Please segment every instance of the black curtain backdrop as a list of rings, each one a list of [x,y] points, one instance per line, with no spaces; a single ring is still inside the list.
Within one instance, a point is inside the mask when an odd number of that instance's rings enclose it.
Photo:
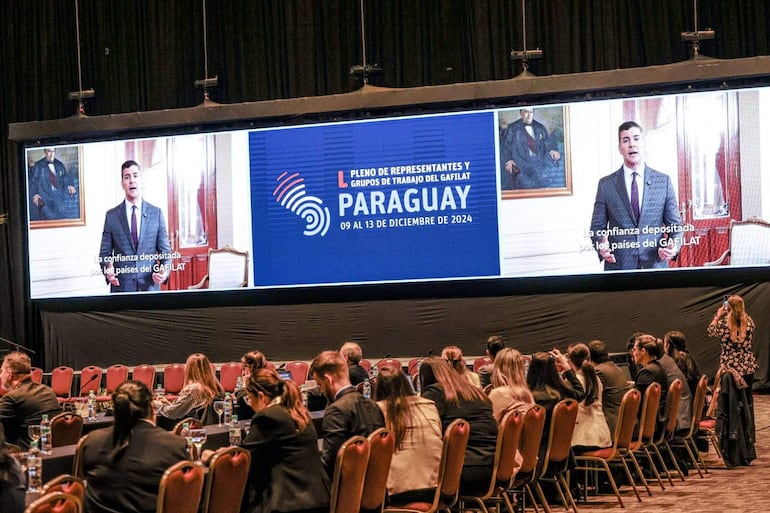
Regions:
[[[63,311],[46,303],[31,303],[26,296],[24,169],[17,144],[8,142],[8,123],[64,118],[75,114],[76,106],[66,95],[79,89],[75,0],[11,0],[0,3],[0,136],[0,251],[0,335],[36,350],[36,363],[46,366],[177,361],[198,349],[218,360],[231,359],[256,346],[275,359],[307,358],[350,337],[362,341],[370,355],[416,355],[458,342],[470,354],[480,353],[483,340],[491,333],[503,333],[525,352],[597,337],[607,340],[613,350],[623,350],[628,333],[639,330],[661,334],[672,328],[686,332],[698,359],[709,373],[714,370],[719,346],[703,332],[723,293],[743,293],[758,325],[757,349],[763,365],[759,382],[768,382],[770,328],[764,318],[770,296],[765,276],[740,276],[732,283],[671,284],[665,277],[628,290],[555,292],[533,289],[524,293],[466,294],[462,297],[408,297],[385,300],[264,302],[216,307],[214,302],[172,309],[156,305],[97,312],[87,304]],[[219,86],[211,91],[211,100],[227,103],[318,96],[355,91],[360,85],[349,73],[350,66],[361,63],[359,0],[233,0],[208,3],[207,43],[209,76],[219,76]],[[95,89],[96,97],[85,101],[88,115],[100,115],[190,107],[201,103],[204,94],[192,84],[205,76],[202,0],[79,0],[83,89]],[[367,62],[379,64],[384,72],[371,78],[371,84],[395,88],[507,79],[519,73],[520,65],[510,60],[509,52],[523,48],[520,0],[366,1]],[[547,0],[527,3],[527,47],[543,49],[544,59],[531,61],[531,71],[541,76],[673,63],[689,58],[688,47],[680,41],[680,32],[693,29],[692,0]],[[716,40],[703,42],[702,53],[719,59],[768,55],[770,12],[765,2],[700,0],[699,28],[714,28]]]

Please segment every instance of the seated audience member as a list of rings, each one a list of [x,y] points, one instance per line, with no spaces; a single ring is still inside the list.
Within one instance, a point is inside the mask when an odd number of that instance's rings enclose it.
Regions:
[[[345,359],[347,363],[351,384],[355,386],[365,381],[369,378],[368,372],[360,364],[363,357],[361,347],[355,342],[350,341],[344,343],[340,349],[340,353]]]
[[[498,335],[494,335],[489,337],[486,343],[485,353],[488,358],[492,359],[493,363],[482,365],[478,370],[481,388],[485,388],[492,383],[492,376],[494,368],[494,362],[496,356],[501,350],[505,348],[505,343],[503,337]]]
[[[328,512],[330,484],[329,478],[323,469],[317,443],[318,436],[297,386],[292,381],[282,381],[275,371],[265,368],[252,371],[246,384],[248,402],[255,413],[251,421],[251,427],[241,446],[251,451],[251,467],[241,512],[250,513]]]
[[[666,377],[666,393],[669,386],[678,378],[682,383],[681,397],[677,414],[677,423],[676,427],[677,431],[689,430],[692,418],[692,396],[685,376],[672,358],[664,352],[664,344],[662,340],[656,339],[655,351],[654,355],[665,373]],[[661,400],[660,413],[665,416],[665,407],[662,393]]]
[[[9,453],[1,427],[0,428],[0,510],[4,513],[21,513],[25,510],[26,477],[21,467],[16,459]]]
[[[459,347],[453,345],[443,347],[441,357],[445,359],[459,375],[465,379],[471,384],[477,387],[481,387],[480,379],[477,373],[468,370],[462,352]]]
[[[355,435],[367,436],[377,429],[384,426],[384,418],[381,411],[374,402],[363,397],[350,382],[348,368],[344,358],[338,351],[323,351],[313,360],[310,367],[310,373],[329,402],[325,410],[322,425],[323,441],[321,459],[329,477],[333,477],[335,463],[338,450],[347,439]]]
[[[614,436],[616,426],[617,422],[618,412],[623,397],[630,387],[626,374],[620,367],[610,360],[606,344],[600,340],[594,340],[588,343],[590,354],[590,358],[598,376],[602,383],[602,408],[610,430],[611,436]]]
[[[661,412],[665,412],[665,403],[668,387],[666,374],[657,358],[659,351],[656,338],[653,335],[643,334],[636,337],[633,348],[634,359],[637,366],[637,375],[634,387],[639,390],[642,395],[642,405],[644,400],[644,394],[649,385],[656,382],[661,386],[661,395],[660,404],[658,412],[658,418],[661,419]],[[643,408],[640,407],[640,418],[642,413]]]
[[[267,360],[263,353],[256,351],[252,351],[243,355],[240,360],[240,364],[242,369],[242,379],[245,387],[235,392],[237,413],[240,420],[250,419],[253,415],[253,411],[246,402],[246,388],[245,386],[248,381],[250,375],[260,369],[267,367]]]
[[[635,361],[633,353],[633,349],[636,339],[645,333],[639,332],[634,332],[629,338],[627,342],[627,351],[629,358],[629,369],[631,376],[631,381],[636,381],[636,374],[638,370],[638,367]]]
[[[502,422],[505,415],[513,411],[526,412],[534,403],[534,398],[526,383],[526,378],[521,354],[518,350],[510,348],[504,348],[495,355],[494,362],[494,369],[492,375],[492,383],[494,387],[489,393],[489,398],[492,404],[494,416],[498,423]]]
[[[485,489],[489,486],[496,448],[498,426],[493,415],[490,400],[479,387],[473,385],[457,373],[444,358],[430,357],[424,360],[420,369],[420,377],[423,388],[422,397],[435,401],[444,431],[455,419],[464,419],[470,424],[470,433],[461,478],[460,493],[476,493]]]
[[[672,357],[684,375],[691,394],[694,394],[699,380],[702,374],[694,358],[687,350],[686,337],[681,331],[670,331],[664,335],[664,349],[667,354]]]
[[[0,399],[0,422],[4,429],[6,441],[20,446],[25,449],[29,447],[30,439],[28,433],[28,426],[39,424],[43,414],[47,414],[51,418],[62,411],[55,394],[51,388],[45,385],[33,382],[31,378],[31,362],[29,356],[21,352],[12,352],[5,355],[0,370],[0,383],[6,392]]]
[[[598,377],[590,360],[589,348],[585,344],[579,343],[571,346],[568,351],[568,357],[576,376],[583,386],[585,392],[585,396],[578,406],[578,412],[571,445],[580,450],[592,450],[612,446],[612,438],[606,418],[603,411],[602,402],[603,385]]]
[[[545,452],[547,448],[553,409],[559,401],[569,398],[582,401],[585,395],[582,385],[571,368],[567,359],[558,349],[554,349],[550,352],[538,352],[533,355],[527,374],[527,383],[533,395],[535,403],[543,407],[546,414],[543,435],[540,446],[539,455],[539,466],[545,459]],[[563,372],[564,379],[559,375]]]
[[[386,366],[380,370],[376,390],[377,404],[384,413],[386,427],[395,434],[395,450],[388,475],[387,486],[388,495],[395,503],[402,504],[418,501],[431,501],[437,484],[438,470],[442,449],[442,424],[434,401],[415,395],[409,379],[400,368]]]
[[[137,381],[127,381],[118,386],[112,397],[114,412],[114,423],[112,427],[97,430],[89,433],[82,446],[82,464],[87,483],[84,510],[88,512],[155,513],[160,480],[166,469],[177,462],[187,459],[186,440],[182,437],[174,435],[156,426],[152,394],[145,384]]]
[[[188,357],[185,366],[185,374],[183,387],[178,396],[173,402],[164,397],[156,401],[157,415],[171,421],[161,422],[164,427],[173,427],[174,420],[180,420],[187,417],[199,418],[204,425],[217,423],[218,417],[213,411],[212,404],[215,399],[224,397],[224,390],[215,375],[208,358],[201,353],[194,353]]]

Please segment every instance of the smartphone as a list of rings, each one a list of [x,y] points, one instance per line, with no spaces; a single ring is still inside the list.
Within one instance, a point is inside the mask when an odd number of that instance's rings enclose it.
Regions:
[[[723,299],[723,306],[726,310],[728,307],[728,305],[729,295],[725,295]]]

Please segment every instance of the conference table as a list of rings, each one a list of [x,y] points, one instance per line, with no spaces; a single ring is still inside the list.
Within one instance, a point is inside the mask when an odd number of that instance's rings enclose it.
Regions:
[[[73,444],[53,448],[51,454],[42,455],[42,482],[44,483],[61,474],[73,474],[74,457],[77,445]],[[229,426],[206,425],[207,439],[203,446],[203,449],[215,450],[229,445]],[[87,434],[95,429],[112,426],[113,418],[100,413],[95,421],[88,421],[84,419],[83,433]],[[323,418],[324,411],[311,411],[310,416],[320,437],[321,435],[321,425]],[[238,421],[243,433],[250,424],[250,419]]]

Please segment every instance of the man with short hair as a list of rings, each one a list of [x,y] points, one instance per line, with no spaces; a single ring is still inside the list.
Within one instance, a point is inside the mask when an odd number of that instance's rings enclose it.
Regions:
[[[31,378],[31,362],[29,356],[21,352],[16,351],[8,354],[4,357],[0,371],[0,383],[7,392],[0,399],[0,421],[5,433],[6,441],[20,446],[25,449],[29,447],[30,441],[27,426],[39,424],[43,414],[48,414],[50,418],[62,411],[55,394],[51,388],[45,385],[33,382]]]
[[[321,391],[330,402],[325,410],[322,424],[323,442],[321,458],[322,462],[330,477],[333,476],[337,452],[346,440],[355,435],[367,436],[377,429],[385,426],[383,414],[377,405],[372,401],[363,397],[351,383],[345,359],[338,351],[324,351],[314,358],[310,367],[310,374],[319,386]]]
[[[602,402],[603,411],[613,437],[614,438],[619,408],[623,397],[630,387],[626,374],[619,366],[609,359],[609,354],[606,344],[601,340],[592,340],[587,344],[589,349],[591,361],[603,385]]]
[[[485,353],[493,362],[497,354],[500,351],[505,348],[504,338],[499,335],[493,335],[488,338],[486,344]],[[491,384],[491,379],[494,366],[492,362],[481,366],[478,371],[481,387],[484,388]]]
[[[339,352],[347,362],[351,384],[355,386],[363,382],[369,378],[368,372],[360,365],[363,356],[361,347],[356,342],[348,341],[342,345]]]

